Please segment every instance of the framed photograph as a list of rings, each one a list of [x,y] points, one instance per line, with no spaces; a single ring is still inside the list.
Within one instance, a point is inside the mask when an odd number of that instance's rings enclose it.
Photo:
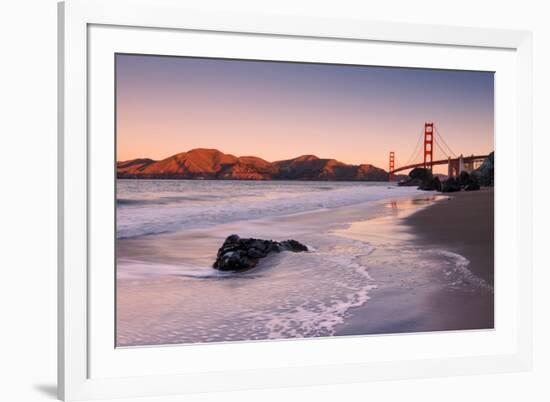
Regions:
[[[183,393],[526,370],[531,368],[531,36],[529,32],[267,15],[245,15],[187,10],[176,0],[70,0],[59,4],[59,397],[65,400],[151,396]]]

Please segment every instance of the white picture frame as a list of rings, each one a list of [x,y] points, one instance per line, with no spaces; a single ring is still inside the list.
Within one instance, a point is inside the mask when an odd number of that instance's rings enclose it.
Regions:
[[[71,400],[103,398],[156,396],[181,393],[354,382],[361,381],[530,370],[532,357],[531,326],[532,207],[531,156],[532,37],[530,32],[347,20],[325,20],[305,17],[272,15],[247,15],[186,9],[178,0],[69,0],[59,4],[59,247],[58,391],[60,399]],[[510,94],[506,108],[509,125],[496,124],[498,149],[508,150],[507,162],[511,168],[517,167],[500,199],[509,199],[506,210],[510,220],[500,223],[501,240],[511,256],[496,259],[496,264],[505,265],[510,273],[495,289],[497,296],[508,300],[504,314],[513,318],[490,333],[457,333],[396,336],[356,337],[336,341],[324,339],[230,344],[219,346],[179,346],[112,353],[115,347],[99,340],[114,336],[108,322],[99,324],[98,313],[114,305],[114,298],[98,302],[94,294],[110,290],[90,268],[96,252],[90,248],[90,239],[102,235],[113,223],[106,220],[91,222],[90,210],[94,207],[98,191],[90,191],[92,181],[89,168],[111,163],[112,153],[100,150],[112,140],[96,130],[110,121],[90,112],[90,106],[97,102],[95,84],[108,75],[95,71],[95,61],[118,50],[118,44],[134,49],[136,40],[132,35],[140,35],[139,46],[148,46],[147,52],[174,53],[179,42],[169,39],[175,35],[187,35],[192,39],[203,34],[223,36],[253,37],[255,42],[286,40],[332,43],[332,58],[345,57],[337,51],[340,46],[371,44],[380,48],[396,46],[421,54],[448,52],[447,66],[469,68],[458,52],[477,52],[482,68],[492,69],[492,52],[505,80],[497,102],[507,88]],[[386,358],[368,357],[354,351],[371,349],[374,343],[378,349],[391,348],[404,353]],[[175,355],[200,363],[200,369],[191,370],[168,360]],[[460,347],[445,356],[422,347],[433,344],[436,351],[439,343],[442,348],[451,341]],[[381,51],[382,63],[398,63],[405,53]],[[403,64],[432,67],[437,64],[411,59]],[[239,368],[224,363],[237,354],[242,357]],[[482,350],[485,343],[494,345],[493,349]],[[262,356],[262,362],[254,361],[253,356]],[[141,371],[139,361],[149,368]],[[217,361],[222,352],[227,360]],[[284,360],[279,356],[300,356]],[[158,34],[164,36],[161,48]],[[319,357],[320,347],[327,352]],[[410,348],[415,354],[404,354]]]

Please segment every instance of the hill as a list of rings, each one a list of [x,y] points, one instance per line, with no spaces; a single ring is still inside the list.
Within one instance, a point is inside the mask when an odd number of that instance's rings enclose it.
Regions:
[[[335,159],[323,159],[313,155],[304,155],[293,159],[270,162],[255,156],[247,156],[237,157],[230,154],[226,154],[214,149],[197,148],[189,151],[180,153],[159,161],[145,158],[121,162],[117,162],[117,177],[128,179],[207,179],[230,180],[313,180],[336,181],[388,181],[388,173],[384,170],[369,164],[354,165],[346,164]]]

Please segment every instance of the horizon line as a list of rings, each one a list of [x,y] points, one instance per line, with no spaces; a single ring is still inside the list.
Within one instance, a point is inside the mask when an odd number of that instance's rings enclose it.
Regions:
[[[274,163],[296,159],[303,157],[313,157],[320,160],[332,160],[352,166],[368,165],[378,167],[378,166],[368,162],[354,163],[346,162],[335,157],[320,157],[312,153],[303,154],[286,159],[280,159],[271,161],[262,157],[255,155],[236,155],[232,153],[227,153],[216,148],[211,148],[199,147],[197,148],[193,148],[186,151],[178,152],[162,158],[160,159],[155,159],[148,157],[138,157],[130,159],[120,160],[117,157],[115,161],[118,165],[118,163],[134,161],[134,160],[147,159],[158,162],[168,159],[177,155],[201,150],[210,151],[214,151],[237,158],[246,158],[248,157],[261,159],[266,162],[270,163]],[[486,156],[495,150],[485,152]],[[462,154],[459,156],[466,157],[472,156]],[[450,159],[458,159],[458,156]],[[423,163],[421,161],[417,163]]]

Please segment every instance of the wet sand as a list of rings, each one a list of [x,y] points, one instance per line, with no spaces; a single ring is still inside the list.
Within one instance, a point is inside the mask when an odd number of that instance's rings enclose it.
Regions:
[[[372,241],[376,248],[372,255],[363,260],[368,267],[369,273],[378,287],[369,293],[370,298],[363,306],[350,310],[344,323],[336,329],[336,335],[380,334],[473,329],[493,329],[494,325],[493,207],[494,197],[492,188],[479,191],[455,193],[443,197],[426,208],[409,212],[397,206],[394,218],[384,218],[350,227],[344,235]],[[454,271],[448,270],[445,262],[437,258],[439,250],[464,257],[469,262],[460,273],[465,275],[458,281],[445,281]],[[407,255],[414,255],[416,250],[425,254],[425,269],[419,269],[407,263]],[[394,255],[403,253],[401,263]]]
[[[482,278],[492,285],[494,284],[493,254],[494,244],[494,192],[492,188],[485,188],[480,191],[454,193],[427,209],[421,210],[406,218],[405,222],[420,239],[420,243],[427,246],[432,245],[441,245],[466,257],[470,262],[469,268],[473,273]]]

